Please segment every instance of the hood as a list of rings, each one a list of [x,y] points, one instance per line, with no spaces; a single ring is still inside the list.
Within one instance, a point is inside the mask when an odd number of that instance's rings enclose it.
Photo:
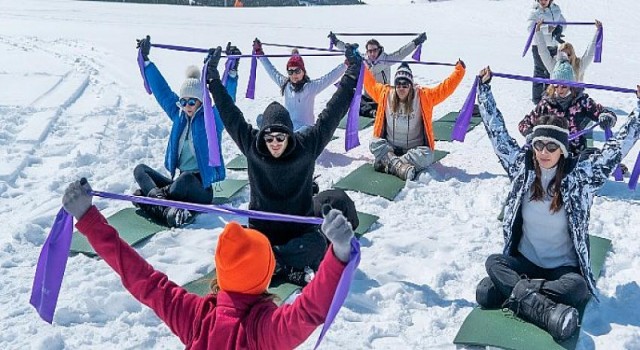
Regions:
[[[296,139],[293,130],[293,124],[289,113],[284,106],[277,102],[272,102],[265,110],[263,113],[263,124],[258,134],[256,141],[256,146],[259,153],[265,156],[271,156],[264,140],[264,135],[268,133],[277,132],[282,132],[289,135],[289,141],[286,149],[281,157],[285,157],[291,153],[296,147]]]

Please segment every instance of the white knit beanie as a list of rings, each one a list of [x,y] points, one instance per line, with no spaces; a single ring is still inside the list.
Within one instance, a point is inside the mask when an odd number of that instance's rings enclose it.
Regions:
[[[180,90],[180,98],[196,98],[202,101],[203,88],[201,80],[201,73],[198,67],[194,66],[189,66],[186,71],[186,79],[183,83]]]

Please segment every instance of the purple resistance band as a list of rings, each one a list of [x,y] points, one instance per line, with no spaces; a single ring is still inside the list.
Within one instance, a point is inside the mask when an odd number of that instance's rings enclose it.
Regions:
[[[49,323],[52,322],[69,253],[73,227],[73,217],[62,208],[57,215],[49,235],[42,249],[37,265],[30,302],[36,309],[42,319]],[[174,207],[202,212],[212,212],[224,214],[240,215],[258,219],[283,221],[314,224],[321,224],[323,219],[312,217],[303,217],[290,215],[238,209],[227,206],[206,205],[174,201],[155,198],[133,196],[97,191],[90,191],[91,195],[112,199],[131,201],[143,204],[160,205],[170,205]],[[317,348],[342,306],[348,294],[352,280],[361,257],[359,241],[352,237],[350,258],[339,281],[320,336],[316,344]]]
[[[52,322],[58,298],[63,276],[65,271],[71,243],[73,224],[73,217],[62,208],[61,208],[57,214],[56,218],[49,234],[43,245],[37,264],[32,289],[30,300],[30,304],[33,305],[42,319],[51,324]]]
[[[594,57],[594,63],[600,63],[602,58],[603,38],[603,27],[598,29]],[[563,26],[568,25],[595,25],[595,22],[546,22],[546,21],[542,24],[559,25]],[[528,51],[533,39],[536,30],[536,26],[534,25],[529,35],[524,48],[522,55],[523,58]]]
[[[361,258],[360,245],[358,240],[354,237],[351,241],[351,252],[349,261],[342,274],[338,284],[330,307],[322,329],[318,339],[313,350],[317,349],[344,303],[348,295],[351,283],[358,265],[359,265]]]
[[[347,117],[347,123],[345,133],[345,150],[348,151],[360,145],[358,131],[359,133],[358,124],[359,112],[363,86],[365,65],[363,61],[360,68],[360,71],[356,86],[356,89],[350,105]]]
[[[574,87],[595,89],[611,91],[623,93],[631,93],[636,94],[636,90],[625,88],[577,82],[571,81],[550,79],[492,72],[492,77],[497,77],[515,80],[528,81],[549,84],[554,84],[570,86]],[[464,142],[465,137],[472,115],[474,102],[476,101],[477,87],[480,81],[480,77],[476,76],[473,86],[462,108],[454,126],[452,133],[452,139],[457,141]],[[640,153],[630,179],[629,184],[629,189],[636,189],[637,181],[640,176]],[[620,182],[621,178],[621,172],[618,166],[614,173],[615,179]]]
[[[73,217],[62,208],[60,208],[50,232],[42,248],[35,273],[30,302],[36,309],[42,319],[49,323],[52,321],[70,249],[73,226]],[[239,215],[262,220],[281,221],[314,224],[321,224],[324,220],[314,217],[306,217],[291,215],[239,209],[227,206],[207,205],[174,201],[162,199],[118,194],[91,190],[90,194],[95,196],[112,199],[128,201],[144,204],[169,206],[201,212],[209,212],[232,215]]]

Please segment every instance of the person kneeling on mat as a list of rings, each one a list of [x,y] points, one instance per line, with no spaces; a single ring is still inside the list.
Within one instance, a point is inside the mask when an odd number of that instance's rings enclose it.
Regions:
[[[194,66],[188,68],[186,78],[181,87],[179,96],[173,92],[155,64],[151,62],[148,57],[151,45],[149,35],[145,39],[138,39],[138,46],[141,50],[145,65],[144,73],[154,96],[172,122],[172,125],[165,156],[165,168],[172,174],[170,178],[144,164],[137,165],[134,170],[134,178],[140,187],[133,195],[204,204],[212,204],[213,196],[212,185],[225,179],[226,173],[221,152],[219,166],[209,166],[209,151],[202,103],[203,85],[200,78],[200,69]],[[193,221],[193,213],[184,209],[155,205],[135,204],[149,216],[171,227],[180,227]],[[227,88],[234,99],[238,80],[236,59],[235,65],[231,68],[227,82]],[[214,105],[213,110],[217,131],[218,147],[221,148],[223,125]],[[237,55],[241,53],[235,46],[227,45],[227,54]],[[179,175],[175,177],[176,170],[179,170]]]
[[[249,209],[302,216],[320,216],[314,210],[313,187],[313,176],[316,160],[330,141],[342,117],[346,114],[353,96],[360,70],[362,60],[355,47],[350,47],[345,53],[349,67],[340,81],[339,87],[318,117],[315,124],[297,131],[293,131],[293,124],[289,113],[285,107],[275,101],[269,104],[263,113],[263,123],[260,129],[254,129],[246,120],[221,83],[217,66],[220,60],[221,48],[211,49],[207,74],[208,86],[227,131],[247,159],[250,194]],[[258,230],[270,239],[276,258],[276,273],[289,282],[303,286],[312,279],[328,245],[317,225],[249,219],[249,227]],[[355,213],[344,213],[348,217],[354,217]],[[352,227],[357,226],[351,221]]]
[[[441,103],[453,93],[465,75],[465,63],[459,59],[453,73],[436,87],[421,87],[414,84],[412,71],[407,63],[402,63],[396,72],[393,86],[377,83],[369,70],[365,68],[364,86],[368,94],[378,103],[377,112],[374,124],[374,136],[371,141],[369,147],[375,158],[374,167],[376,171],[392,174],[403,180],[413,180],[417,174],[433,163],[434,159],[435,141],[432,120],[432,112],[435,105]]]
[[[63,207],[77,219],[76,228],[86,237],[93,248],[121,278],[123,286],[139,301],[152,309],[188,349],[293,349],[305,341],[320,324],[324,323],[337,287],[351,252],[350,240],[355,236],[350,225],[340,211],[326,207],[322,230],[331,244],[321,263],[315,278],[290,305],[277,306],[267,291],[276,265],[275,258],[268,239],[258,231],[244,228],[234,221],[227,224],[218,239],[215,255],[216,274],[217,280],[212,281],[213,291],[203,297],[188,292],[182,287],[169,280],[165,274],[156,270],[120,237],[118,233],[92,203],[91,188],[84,178],[68,185],[63,198]]]
[[[574,335],[578,327],[579,315],[576,308],[588,301],[589,293],[595,295],[596,289],[590,261],[588,232],[590,212],[593,197],[640,136],[640,85],[637,89],[638,103],[636,111],[621,128],[616,136],[607,141],[601,149],[597,150],[588,158],[575,158],[570,152],[568,123],[565,118],[554,116],[541,116],[532,132],[532,149],[519,147],[516,141],[508,134],[502,114],[497,108],[490,88],[491,70],[487,67],[480,72],[479,100],[482,120],[500,161],[512,182],[504,213],[503,228],[505,243],[503,253],[489,256],[485,264],[488,276],[479,283],[476,292],[477,303],[486,308],[507,307],[520,317],[546,330],[557,340],[564,340]]]

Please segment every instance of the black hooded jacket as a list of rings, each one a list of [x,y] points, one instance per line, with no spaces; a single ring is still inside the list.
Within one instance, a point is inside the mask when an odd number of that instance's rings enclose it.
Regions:
[[[313,216],[314,210],[313,204],[312,181],[316,160],[331,139],[341,119],[347,112],[354,93],[356,81],[348,76],[343,76],[339,87],[318,117],[315,125],[294,133],[291,119],[287,110],[281,105],[275,102],[269,105],[263,114],[263,127],[258,131],[245,121],[242,113],[236,106],[219,79],[215,79],[208,85],[226,130],[247,158],[250,189],[250,200],[249,209],[268,212],[289,214],[303,216]],[[316,225],[249,219],[249,226],[265,234],[273,245],[281,245],[292,239],[317,228]],[[265,132],[284,132],[290,135],[287,148],[279,158],[274,158],[270,153],[263,138]]]

